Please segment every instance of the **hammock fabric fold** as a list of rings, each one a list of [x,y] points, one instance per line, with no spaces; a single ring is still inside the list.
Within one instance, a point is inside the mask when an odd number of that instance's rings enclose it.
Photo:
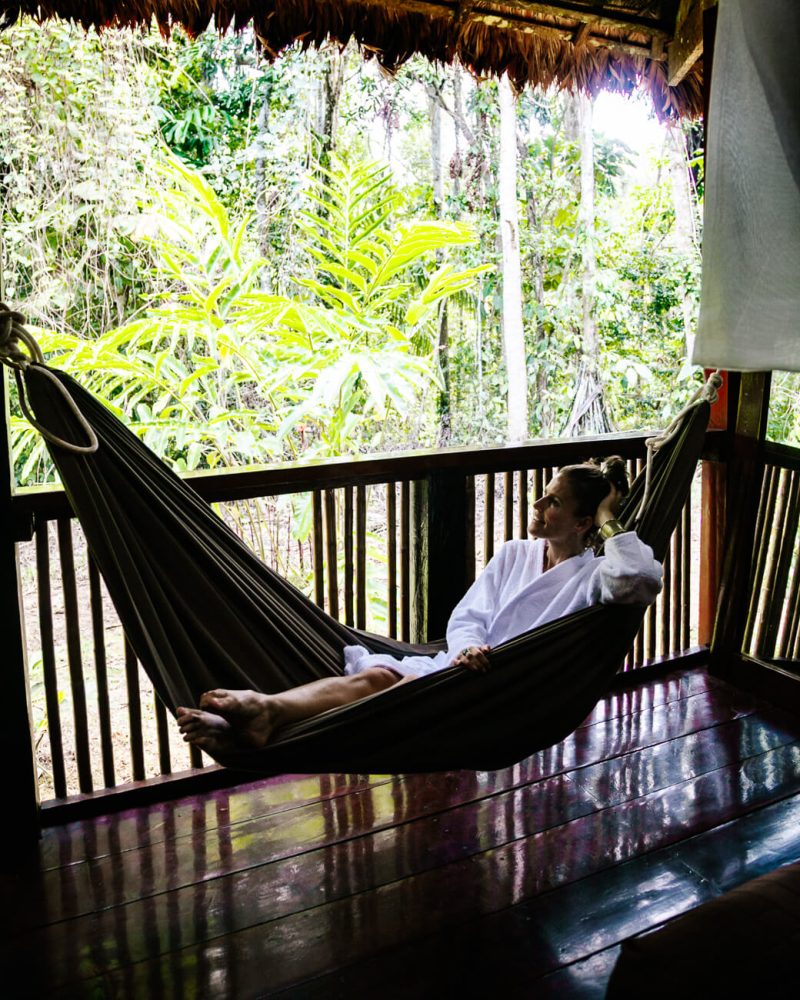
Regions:
[[[400,654],[432,650],[358,632],[336,621],[256,558],[185,480],[181,480],[106,408],[67,374],[30,363],[24,373],[27,396],[40,423],[65,440],[83,444],[85,434],[50,376],[55,375],[94,431],[100,444],[93,454],[74,454],[56,445],[50,448],[67,494],[132,645],[161,699],[173,712],[178,705],[195,705],[203,691],[216,687],[247,688],[270,693],[343,672],[342,647],[359,642],[373,652]],[[481,675],[453,667],[286,728],[264,749],[228,755],[219,762],[264,773],[330,771],[388,773],[468,768],[484,770],[507,766],[563,739],[585,719],[622,662],[643,617],[641,606],[597,606],[545,625],[492,650],[492,670]],[[703,401],[687,413],[676,436],[654,456],[647,502],[637,519],[637,531],[662,560],[686,498],[704,439],[710,406]],[[633,485],[626,511],[636,510],[644,488],[642,476]]]

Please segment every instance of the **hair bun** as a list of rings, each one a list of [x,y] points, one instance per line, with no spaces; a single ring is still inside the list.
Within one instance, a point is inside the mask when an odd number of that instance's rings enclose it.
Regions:
[[[617,455],[605,458],[602,462],[600,466],[601,473],[622,496],[626,496],[629,491],[629,484],[628,479],[627,466],[624,459]]]

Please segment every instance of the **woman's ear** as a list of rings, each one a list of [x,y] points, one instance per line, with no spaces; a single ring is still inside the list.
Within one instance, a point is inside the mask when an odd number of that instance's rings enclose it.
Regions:
[[[581,518],[576,521],[576,533],[584,535],[590,531],[594,525],[594,518],[588,515]]]

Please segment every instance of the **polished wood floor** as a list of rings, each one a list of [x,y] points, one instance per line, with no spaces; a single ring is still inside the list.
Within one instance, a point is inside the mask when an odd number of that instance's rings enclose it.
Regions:
[[[488,994],[505,997],[601,997],[622,939],[651,928],[749,879],[800,857],[800,723],[695,670],[656,680],[604,700],[571,739],[506,771],[386,777],[328,775],[286,777],[47,830],[34,858],[18,858],[2,867],[2,966],[13,997],[248,998],[280,994],[292,997],[436,997]]]

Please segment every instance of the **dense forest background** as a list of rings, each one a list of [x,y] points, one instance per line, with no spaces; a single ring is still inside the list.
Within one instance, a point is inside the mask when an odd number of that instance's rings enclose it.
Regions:
[[[657,149],[635,150],[593,128],[593,100],[564,92],[513,94],[506,81],[476,80],[461,69],[412,60],[392,79],[352,49],[290,50],[271,64],[259,56],[251,35],[186,37],[110,32],[98,37],[64,25],[20,24],[0,36],[0,181],[6,297],[36,327],[49,356],[99,393],[155,449],[179,470],[434,445],[496,442],[661,425],[681,403],[697,374],[685,362],[698,304],[702,133],[698,125],[665,126]],[[14,451],[19,482],[45,482],[54,475],[35,433],[20,420],[14,424]]]

